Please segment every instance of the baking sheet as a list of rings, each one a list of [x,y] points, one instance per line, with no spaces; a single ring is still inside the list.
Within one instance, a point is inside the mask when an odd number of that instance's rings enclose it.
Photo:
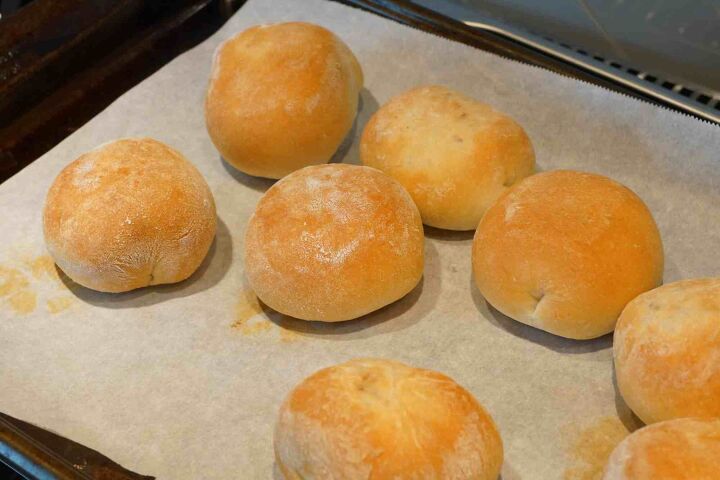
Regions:
[[[207,136],[203,116],[203,101],[213,50],[223,40],[253,24],[292,20],[314,21],[335,31],[355,52],[364,70],[366,84],[352,141],[337,158],[357,164],[359,134],[370,115],[393,95],[420,84],[439,83],[463,91],[510,114],[525,127],[534,144],[540,169],[573,168],[609,175],[632,188],[648,203],[660,227],[666,251],[665,281],[718,274],[720,237],[720,128],[586,84],[435,37],[352,8],[319,0],[251,0],[213,37],[148,78],[44,156],[0,187],[0,411],[52,430],[99,451],[128,468],[163,479],[273,478],[272,429],[277,408],[291,387],[316,369],[359,356],[388,357],[444,372],[463,384],[488,408],[499,425],[506,449],[503,479],[595,479],[611,447],[638,424],[613,388],[611,336],[584,342],[561,339],[515,322],[490,309],[472,284],[470,262],[471,234],[427,230],[425,275],[421,284],[404,299],[359,321],[328,325],[294,321],[261,307],[245,285],[241,255],[246,221],[270,182],[239,174],[223,163]],[[184,283],[117,295],[101,294],[78,287],[59,277],[42,244],[41,209],[49,184],[65,164],[100,143],[127,136],[152,136],[182,151],[205,175],[216,199],[219,222],[217,239],[200,271]]]

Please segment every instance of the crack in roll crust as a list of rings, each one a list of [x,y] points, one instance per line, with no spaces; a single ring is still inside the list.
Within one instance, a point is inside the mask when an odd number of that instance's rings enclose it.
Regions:
[[[216,216],[214,200],[208,185],[197,169],[178,152],[156,140],[147,139],[123,139],[105,144],[81,156],[63,169],[53,183],[47,195],[43,216],[44,232],[47,248],[56,263],[73,281],[91,289],[107,292],[123,292],[150,285],[179,282],[190,276],[199,266],[209,249],[215,234]]]
[[[351,128],[357,111],[359,94],[363,83],[362,70],[350,49],[333,33],[319,26],[301,22],[291,22],[249,28],[219,46],[214,59],[205,104],[206,123],[211,139],[226,161],[247,174],[278,179],[293,171],[309,165],[326,163],[336,151]]]
[[[341,164],[331,164],[304,168],[289,175],[272,186],[258,204],[248,223],[245,240],[245,271],[251,286],[260,299],[270,307],[282,313],[305,320],[340,321],[359,317],[397,300],[414,288],[422,277],[424,241],[422,225],[418,211],[406,191],[396,181],[373,168]]]
[[[456,230],[474,230],[484,212],[506,189],[534,172],[535,155],[530,140],[522,127],[509,117],[478,101],[444,87],[432,85],[415,88],[391,99],[371,117],[363,133],[360,148],[363,164],[380,169],[399,181],[408,191],[418,206],[425,224],[435,227]]]
[[[647,424],[682,417],[720,417],[720,278],[707,278],[681,281],[667,284],[639,296],[627,305],[619,319],[614,338],[614,357],[618,388],[628,406]]]
[[[609,459],[604,472],[603,480],[656,480],[661,479],[684,480],[715,480],[720,478],[720,419],[683,418],[656,423],[640,429],[625,438],[615,449]]]
[[[281,407],[275,430],[274,444],[277,463],[286,480],[364,479],[473,480],[497,480],[503,460],[503,447],[497,428],[489,415],[471,394],[447,376],[437,372],[415,368],[391,360],[358,359],[320,370],[300,383],[288,396]]]
[[[579,339],[594,338],[611,332],[623,308],[634,297],[661,284],[663,269],[663,251],[659,232],[650,212],[640,198],[629,189],[608,178],[594,174],[559,170],[534,175],[524,180],[501,197],[486,213],[478,226],[473,243],[473,268],[476,285],[487,301],[502,313],[518,321],[564,337]]]

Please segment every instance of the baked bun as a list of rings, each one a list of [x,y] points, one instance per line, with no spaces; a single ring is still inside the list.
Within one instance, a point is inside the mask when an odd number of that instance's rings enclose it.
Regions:
[[[250,27],[222,44],[217,50],[207,93],[205,109],[207,128],[213,142],[226,161],[243,172],[261,177],[280,178],[293,171],[306,166],[328,162],[352,127],[357,110],[359,94],[363,84],[363,76],[360,66],[350,49],[333,33],[319,26],[307,23],[294,22]]]
[[[360,151],[363,164],[380,169],[400,182],[408,191],[419,208],[424,223],[434,227],[455,230],[471,230],[476,228],[484,212],[505,190],[534,172],[534,152],[530,140],[522,127],[509,117],[480,102],[442,86],[425,86],[416,88],[395,97],[376,112],[366,126],[361,139]]]
[[[611,455],[605,469],[603,480],[720,480],[720,419],[683,418],[657,423],[640,429],[624,439],[615,449]]]
[[[447,376],[437,372],[411,367],[395,361],[372,359],[358,359],[318,371],[294,388],[281,406],[275,430],[274,443],[276,462],[285,480],[355,479],[392,480],[415,479],[493,480],[498,478],[503,460],[502,442],[492,418],[470,393]]]
[[[614,360],[618,388],[624,400],[640,419],[647,424],[682,417],[720,417],[720,278],[707,278],[670,283],[641,295],[629,303],[619,318],[614,337]]]
[[[580,172],[559,170],[538,174],[525,179],[498,200],[487,212],[478,226],[473,243],[473,267],[476,284],[487,301],[499,311],[518,321],[563,337],[585,339],[601,336],[612,331],[624,306],[638,294],[656,287],[662,281],[663,265],[663,251],[659,232],[650,212],[640,198],[627,188],[604,176]]]
[[[99,147],[81,156],[62,170],[48,192],[43,216],[45,240],[48,250],[58,266],[74,281],[86,287],[103,292],[123,292],[150,285],[179,282],[187,278],[198,268],[208,251],[215,234],[216,224],[215,204],[209,187],[197,169],[177,151],[152,138],[118,140]]]
[[[300,319],[332,322],[356,318],[398,300],[414,288],[421,278],[423,270],[424,240],[420,215],[408,194],[395,180],[372,168],[343,164],[331,164],[304,168],[289,175],[272,186],[260,201],[248,224],[245,239],[245,271],[250,284],[259,298],[270,307],[280,312]]]

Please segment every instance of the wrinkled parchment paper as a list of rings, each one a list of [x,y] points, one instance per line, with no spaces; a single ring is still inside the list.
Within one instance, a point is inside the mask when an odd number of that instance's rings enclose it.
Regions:
[[[164,479],[257,479],[273,477],[272,429],[278,405],[292,386],[316,369],[359,356],[389,357],[446,373],[468,388],[490,411],[500,427],[506,451],[503,479],[593,479],[613,445],[638,423],[613,389],[611,336],[585,342],[564,340],[512,321],[488,307],[472,284],[470,262],[471,235],[427,229],[425,279],[404,299],[359,321],[330,325],[297,322],[260,307],[243,280],[242,252],[245,223],[270,182],[245,176],[224,165],[205,131],[203,101],[214,48],[223,40],[253,24],[292,20],[313,21],[333,30],[354,50],[364,70],[366,83],[352,143],[342,148],[337,159],[358,163],[358,139],[369,116],[393,95],[419,84],[440,83],[462,91],[509,113],[526,128],[535,146],[540,169],[575,168],[609,175],[632,188],[647,202],[660,226],[666,251],[665,281],[720,274],[720,128],[592,86],[417,31],[355,9],[319,0],[251,0],[212,38],[165,66],[33,164],[0,187],[0,411],[45,427],[100,451],[130,469]],[[182,151],[205,175],[214,193],[220,222],[216,242],[201,269],[187,282],[117,295],[95,293],[59,278],[42,244],[41,211],[46,191],[60,169],[82,153],[106,141],[129,136],[152,136]]]

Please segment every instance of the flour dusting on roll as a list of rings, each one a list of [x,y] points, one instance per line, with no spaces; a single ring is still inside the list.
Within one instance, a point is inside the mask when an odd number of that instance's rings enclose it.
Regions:
[[[438,372],[411,367],[396,361],[373,359],[357,359],[316,372],[304,380],[291,391],[280,408],[274,438],[276,460],[285,480],[313,479],[376,480],[432,479],[445,480],[497,480],[503,461],[503,445],[496,426],[488,413],[469,392],[450,378]]]
[[[720,277],[679,281],[664,285],[641,295],[628,304],[618,321],[613,342],[615,369],[619,391],[627,404],[645,424],[682,417],[720,417]]]
[[[363,164],[380,169],[400,182],[408,191],[418,206],[424,223],[434,227],[455,230],[474,230],[486,210],[501,194],[534,171],[535,160],[533,148],[529,138],[521,126],[511,118],[486,104],[442,86],[431,85],[415,88],[394,97],[376,112],[366,126],[362,136],[360,148]]]
[[[107,292],[123,292],[150,285],[180,282],[189,277],[198,267],[206,256],[215,234],[216,216],[214,199],[206,181],[194,166],[177,151],[156,140],[147,138],[118,140],[103,145],[81,156],[62,170],[48,192],[43,217],[46,247],[57,264],[72,280],[91,289]]]
[[[289,175],[271,187],[260,201],[248,223],[245,239],[245,271],[251,287],[263,302],[279,312],[304,320],[339,321],[356,318],[400,299],[419,283],[423,270],[424,241],[422,224],[416,207],[402,186],[380,171],[367,167],[342,164],[330,164],[304,168]]]
[[[216,147],[227,162],[244,173],[261,177],[278,178],[305,166],[328,162],[350,130],[357,112],[359,94],[363,84],[362,70],[350,49],[335,34],[320,26],[301,21],[251,27],[220,45],[216,51],[206,97],[205,112],[208,132]]]
[[[603,480],[713,480],[720,479],[720,418],[683,418],[657,423],[637,430],[622,441],[612,453],[605,468]]]

